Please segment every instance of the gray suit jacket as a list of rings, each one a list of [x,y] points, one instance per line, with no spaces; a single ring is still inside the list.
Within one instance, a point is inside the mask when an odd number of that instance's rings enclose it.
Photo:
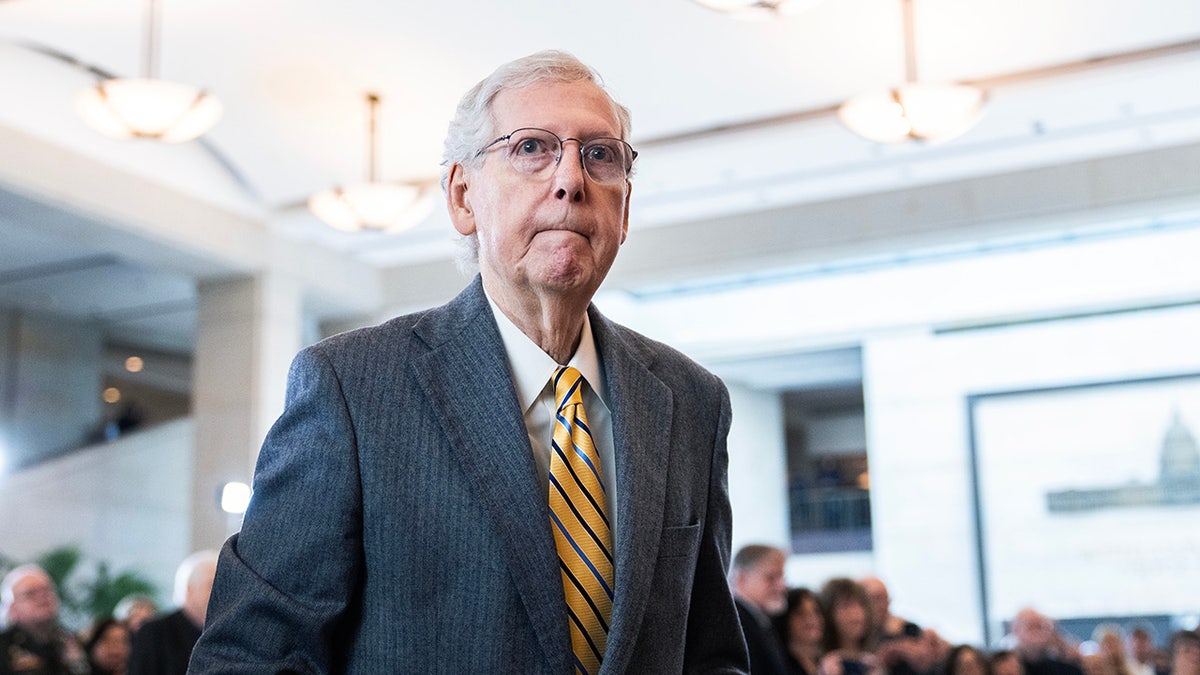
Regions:
[[[570,673],[567,615],[549,516],[498,330],[478,278],[450,304],[328,339],[299,353],[290,372],[286,409],[264,442],[255,477],[255,492],[241,531],[224,544],[204,631],[195,649],[189,673]],[[731,414],[723,383],[679,353],[606,320],[592,307],[589,315],[611,396],[617,480],[615,598],[603,673],[747,672],[746,649],[725,577],[728,560],[731,516],[726,487],[726,438]]]

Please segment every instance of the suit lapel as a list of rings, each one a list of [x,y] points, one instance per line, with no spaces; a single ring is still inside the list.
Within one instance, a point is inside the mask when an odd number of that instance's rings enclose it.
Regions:
[[[549,522],[547,498],[542,495],[522,415],[510,375],[502,341],[477,276],[475,283],[443,310],[434,310],[413,329],[432,349],[414,363],[414,369],[475,492],[479,496],[500,533],[513,578],[553,671],[565,672],[570,652],[566,610],[559,584],[560,572]]]
[[[624,672],[627,668],[640,631],[656,563],[663,524],[665,501],[665,466],[671,434],[672,391],[650,371],[648,359],[622,340],[616,327],[592,308],[590,317],[610,396],[617,481],[617,529],[614,606],[603,672]]]

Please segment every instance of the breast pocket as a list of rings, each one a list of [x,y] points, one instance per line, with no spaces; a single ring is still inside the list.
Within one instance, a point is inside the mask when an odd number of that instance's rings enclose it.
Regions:
[[[662,532],[659,551],[659,558],[682,557],[689,556],[697,550],[701,534],[701,525],[697,523],[692,525],[669,527],[665,527]]]

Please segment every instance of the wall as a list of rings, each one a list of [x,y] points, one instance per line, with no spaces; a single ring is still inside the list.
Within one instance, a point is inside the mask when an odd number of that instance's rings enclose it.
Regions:
[[[6,311],[0,325],[0,362],[4,362],[0,382],[0,423],[8,453],[4,463],[11,467],[81,445],[99,425],[102,416],[100,396],[102,343],[100,335],[90,327],[64,320]]]
[[[735,505],[732,544],[733,552],[745,544],[762,543],[790,549],[787,495],[787,471],[785,454],[783,412],[779,396],[772,392],[762,392],[731,385],[730,394],[734,415],[728,439],[729,459],[729,488],[731,503]]]
[[[23,562],[62,545],[78,545],[87,559],[108,561],[111,571],[135,570],[158,584],[160,602],[169,604],[175,567],[188,553],[193,424],[189,418],[153,427],[10,475],[0,474],[0,554]]]

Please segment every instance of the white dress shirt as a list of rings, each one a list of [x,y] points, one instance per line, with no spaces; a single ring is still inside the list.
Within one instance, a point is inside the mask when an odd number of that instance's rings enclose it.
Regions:
[[[560,365],[511,322],[488,295],[488,301],[495,317],[511,369],[511,375],[523,414],[543,493],[549,500],[549,477],[551,445],[556,408],[551,378]],[[600,457],[602,479],[606,494],[608,518],[614,543],[616,539],[615,496],[617,490],[611,413],[606,403],[607,391],[603,372],[588,319],[586,314],[577,351],[566,365],[579,369],[585,381],[582,394],[584,408],[595,447]]]

